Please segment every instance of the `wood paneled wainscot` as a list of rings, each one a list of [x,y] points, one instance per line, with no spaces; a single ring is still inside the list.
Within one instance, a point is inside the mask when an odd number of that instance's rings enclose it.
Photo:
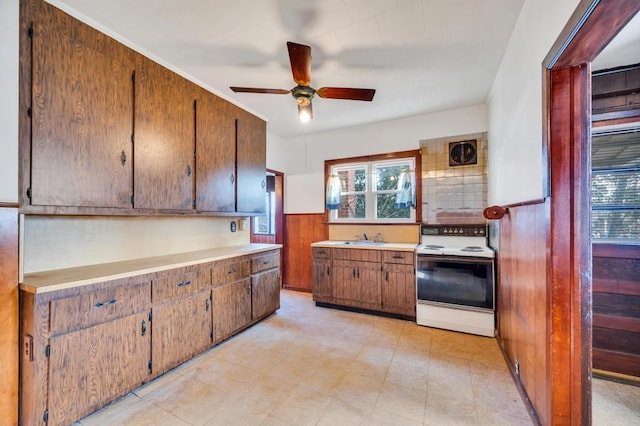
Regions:
[[[415,319],[416,294],[415,289],[415,244],[385,244],[373,246],[356,246],[356,248],[343,248],[345,243],[334,241],[326,241],[313,244],[313,297],[318,305],[334,305],[392,314]]]
[[[640,381],[640,245],[607,244],[595,242],[593,246],[593,368],[601,373],[627,376],[636,381]]]
[[[203,251],[41,273],[29,274],[21,285],[21,395],[20,423],[58,425],[70,424],[272,313],[279,308],[280,272],[280,247],[276,245],[251,244],[246,246],[212,249]]]

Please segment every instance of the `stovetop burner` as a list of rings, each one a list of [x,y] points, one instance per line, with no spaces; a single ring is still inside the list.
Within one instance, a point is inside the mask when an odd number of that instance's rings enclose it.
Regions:
[[[494,258],[494,252],[487,246],[486,225],[482,224],[472,225],[467,224],[457,225],[435,225],[423,224],[421,227],[421,233],[420,244],[415,252],[419,255],[432,256],[454,256],[476,258]]]
[[[484,251],[484,248],[479,246],[469,246],[462,248],[461,251],[472,252],[480,252]]]

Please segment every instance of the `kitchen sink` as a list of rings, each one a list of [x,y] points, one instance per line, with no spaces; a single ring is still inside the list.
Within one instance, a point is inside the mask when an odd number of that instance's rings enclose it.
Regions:
[[[381,242],[369,240],[356,240],[352,241],[346,241],[341,244],[348,245],[354,245],[373,246],[382,245],[386,243],[382,242]]]

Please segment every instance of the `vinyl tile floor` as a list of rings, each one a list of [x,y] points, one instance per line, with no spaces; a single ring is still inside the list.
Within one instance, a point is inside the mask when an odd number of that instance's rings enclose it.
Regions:
[[[332,309],[316,307],[309,294],[283,290],[281,297],[281,309],[263,321],[121,398],[99,411],[79,421],[78,425],[404,425],[528,425],[532,424],[495,339],[423,327],[412,322]],[[628,393],[616,383],[594,380],[594,424],[609,425],[640,424],[640,388],[633,388],[635,393]]]

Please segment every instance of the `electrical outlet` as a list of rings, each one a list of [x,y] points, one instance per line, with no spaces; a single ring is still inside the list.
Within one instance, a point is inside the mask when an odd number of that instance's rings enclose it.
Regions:
[[[236,232],[237,228],[237,225],[235,221],[231,221],[230,226],[230,231],[232,232]]]
[[[33,339],[31,335],[25,334],[23,338],[23,352],[24,358],[28,361],[32,362],[33,360]]]
[[[517,359],[515,362],[515,372],[518,377],[519,377],[520,373],[519,368],[519,362]]]

